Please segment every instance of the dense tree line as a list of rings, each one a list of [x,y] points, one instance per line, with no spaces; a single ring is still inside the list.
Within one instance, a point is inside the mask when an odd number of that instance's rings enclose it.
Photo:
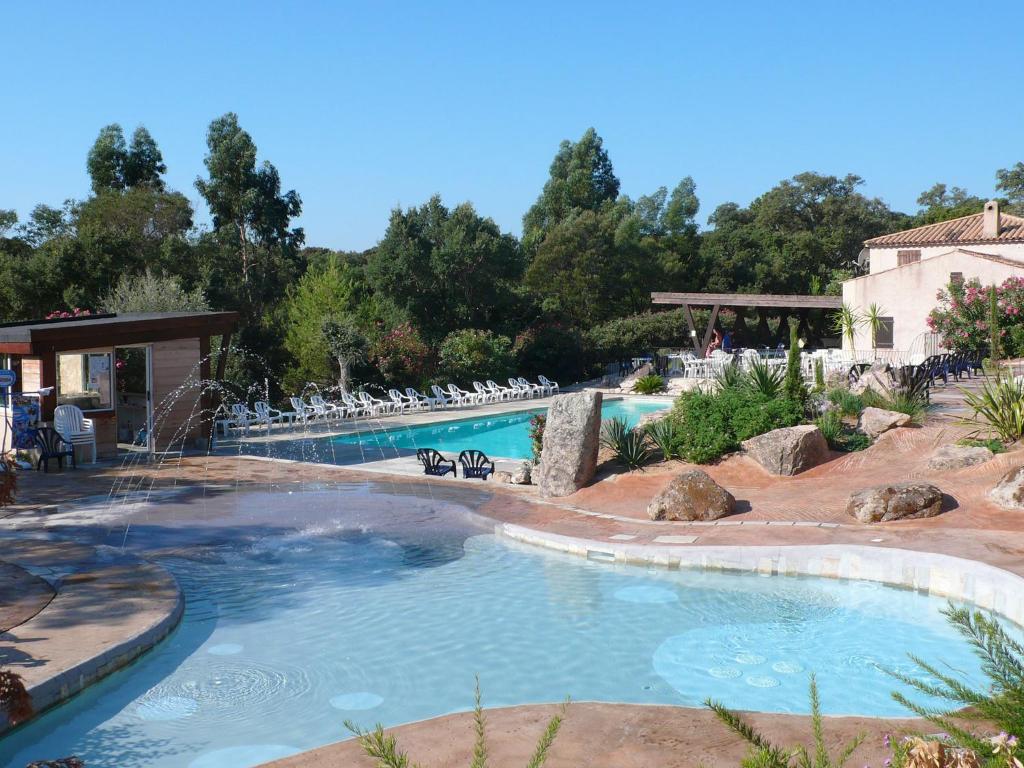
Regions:
[[[303,208],[298,192],[284,189],[276,166],[259,158],[256,144],[231,112],[209,124],[205,172],[194,184],[209,209],[210,227],[197,227],[189,198],[165,185],[166,166],[156,140],[140,125],[127,141],[119,124],[103,127],[86,159],[92,195],[54,207],[39,204],[22,223],[12,211],[0,211],[0,320],[31,319],[59,310],[128,311],[213,308],[239,311],[242,321],[232,375],[241,380],[279,379],[290,390],[307,383],[420,383],[437,378],[541,372],[575,378],[594,364],[650,346],[681,345],[687,333],[679,312],[649,314],[651,290],[836,294],[842,280],[856,273],[862,241],[883,233],[978,212],[983,201],[960,188],[939,183],[921,194],[915,214],[900,213],[860,192],[861,177],[802,173],[783,181],[745,206],[729,202],[714,209],[701,232],[696,184],[690,176],[635,199],[625,196],[602,138],[591,128],[578,141],[563,141],[551,162],[548,180],[523,218],[522,237],[517,239],[465,201],[452,207],[436,196],[411,209],[395,209],[377,246],[361,253],[306,246],[304,231],[292,224]],[[997,186],[1009,207],[1024,208],[1024,163],[997,172]],[[736,317],[756,340],[767,341],[784,317]]]

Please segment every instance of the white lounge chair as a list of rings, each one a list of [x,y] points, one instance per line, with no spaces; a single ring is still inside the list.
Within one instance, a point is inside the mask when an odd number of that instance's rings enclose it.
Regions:
[[[538,380],[543,387],[546,394],[550,395],[559,392],[559,384],[546,378],[544,375],[538,375]]]
[[[79,445],[88,445],[91,449],[91,463],[96,464],[96,435],[95,424],[93,420],[85,417],[81,409],[74,405],[58,405],[54,412],[54,429],[73,447]]]
[[[266,425],[268,435],[274,423],[282,423],[286,420],[291,427],[295,414],[291,412],[285,412],[272,408],[266,401],[258,401],[254,403],[254,408],[256,416],[256,422]]]
[[[435,399],[419,392],[415,388],[409,387],[405,390],[408,397],[415,402],[417,408],[426,408],[432,410],[436,407]]]
[[[336,404],[328,402],[320,395],[311,395],[310,402],[312,406],[316,411],[317,416],[321,417],[327,420],[334,418],[339,420],[343,419],[346,414],[346,408],[340,407]]]
[[[412,408],[416,408],[416,403],[406,396],[401,393],[398,389],[389,389],[388,394],[390,399],[393,404],[393,410],[401,414],[405,414],[406,410]]]
[[[517,382],[523,387],[529,390],[529,396],[532,398],[536,396],[543,396],[544,392],[544,388],[542,385],[529,382],[525,377],[518,377]]]
[[[347,410],[347,414],[353,418],[369,415],[369,411],[366,405],[359,401],[351,394],[347,392],[341,392],[340,397]]]
[[[455,405],[455,400],[450,394],[445,392],[440,386],[435,384],[436,385],[431,385],[431,390],[434,396],[436,406],[440,408],[445,408],[449,405]]]
[[[358,392],[358,399],[371,416],[380,416],[387,415],[393,411],[393,404],[374,397],[364,391]]]
[[[516,399],[522,399],[532,397],[532,393],[527,386],[527,388],[523,388],[517,378],[511,377],[507,379],[509,387],[513,390],[513,397]]]
[[[461,389],[453,383],[448,383],[448,391],[456,406],[461,406],[472,405],[480,402],[479,394],[466,391]]]
[[[472,384],[478,396],[480,403],[496,402],[499,400],[497,393],[492,392],[479,381],[474,381]]]
[[[499,401],[510,400],[515,396],[515,391],[508,387],[502,387],[492,380],[488,380],[485,382],[487,389],[493,393],[497,394]]]
[[[316,414],[316,409],[304,402],[303,398],[294,396],[289,398],[290,403],[295,413],[294,418],[299,421],[305,426],[309,420],[315,418]]]

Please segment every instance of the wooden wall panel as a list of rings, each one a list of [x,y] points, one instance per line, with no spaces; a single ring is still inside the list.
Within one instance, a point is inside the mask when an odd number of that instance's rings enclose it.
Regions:
[[[200,342],[197,338],[152,343],[152,390],[154,413],[154,429],[157,450],[177,450],[183,446],[190,447],[201,434],[199,397],[201,393],[198,385],[200,354]],[[179,393],[180,388],[187,384],[192,385]]]

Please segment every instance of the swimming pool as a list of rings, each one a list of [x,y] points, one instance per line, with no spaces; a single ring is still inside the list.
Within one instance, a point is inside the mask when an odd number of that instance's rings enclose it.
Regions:
[[[397,449],[414,450],[425,447],[432,447],[444,453],[456,454],[463,450],[479,449],[489,456],[517,459],[528,459],[533,455],[529,435],[529,421],[536,413],[543,413],[546,409],[534,409],[502,415],[480,416],[435,424],[370,431],[336,437],[332,442],[339,446],[360,444],[376,452],[390,453]],[[602,420],[623,417],[631,427],[635,425],[643,414],[665,409],[671,406],[670,401],[627,399],[605,400],[602,409]]]
[[[673,571],[600,563],[497,539],[471,509],[487,495],[476,488],[432,486],[429,496],[376,481],[301,492],[199,494],[133,512],[128,532],[97,503],[96,508],[46,517],[59,533],[148,551],[180,579],[188,604],[181,627],[148,655],[0,742],[3,765],[21,768],[31,760],[78,754],[90,768],[242,768],[347,737],[342,721],[392,725],[471,708],[475,673],[479,675],[488,707],[565,699],[698,706],[707,695],[740,709],[807,713],[808,673],[817,673],[824,711],[831,714],[905,715],[888,693],[902,687],[883,670],[917,674],[905,654],[912,651],[971,681],[979,680],[978,662],[938,613],[945,601],[872,583],[717,572]]]

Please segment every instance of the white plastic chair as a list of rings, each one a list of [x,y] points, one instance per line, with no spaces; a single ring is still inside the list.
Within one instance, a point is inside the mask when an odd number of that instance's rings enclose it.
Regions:
[[[487,389],[497,396],[498,401],[512,400],[515,394],[513,390],[508,387],[502,387],[492,380],[487,380],[485,383]]]
[[[289,398],[290,403],[295,413],[295,418],[305,426],[310,419],[315,418],[316,409],[304,402],[303,398],[294,396]]]
[[[480,403],[497,402],[499,398],[497,393],[491,391],[480,382],[475,380],[473,383],[474,390],[477,392]]]
[[[362,390],[358,395],[359,400],[372,416],[378,416],[387,415],[393,411],[393,404],[374,397]]]
[[[456,406],[474,405],[479,401],[479,395],[475,393],[471,393],[461,389],[453,383],[448,383],[448,391]]]
[[[559,384],[546,378],[544,375],[538,375],[538,380],[547,394],[553,394],[559,392]]]
[[[408,398],[396,389],[389,389],[388,394],[390,399],[393,404],[392,408],[399,413],[404,415],[407,409],[414,407],[416,405]]]
[[[418,409],[426,408],[430,410],[434,409],[436,405],[434,398],[428,396],[419,392],[415,388],[409,387],[405,390],[408,397],[415,402]]]
[[[369,412],[364,404],[356,399],[353,395],[347,392],[341,392],[340,397],[347,410],[347,414],[353,418],[357,418],[360,416],[369,415]]]
[[[445,408],[449,405],[454,405],[455,401],[451,395],[443,390],[440,386],[435,384],[436,385],[431,385],[431,390],[434,396],[435,404],[440,408]]]
[[[266,401],[258,401],[254,403],[254,408],[256,416],[256,421],[266,425],[268,434],[271,432],[273,423],[283,423],[286,419],[290,426],[295,415],[289,412],[285,412],[272,408]]]
[[[529,397],[543,396],[544,388],[542,385],[529,382],[525,377],[518,377],[517,381],[521,386],[529,391]]]
[[[316,411],[317,416],[323,417],[326,420],[333,418],[340,420],[344,418],[346,410],[333,403],[329,403],[320,395],[311,395],[310,402],[312,406]]]
[[[54,428],[64,439],[73,446],[80,445],[88,445],[91,449],[91,463],[96,464],[96,434],[94,420],[84,417],[82,410],[73,404],[56,406],[54,413]]]

